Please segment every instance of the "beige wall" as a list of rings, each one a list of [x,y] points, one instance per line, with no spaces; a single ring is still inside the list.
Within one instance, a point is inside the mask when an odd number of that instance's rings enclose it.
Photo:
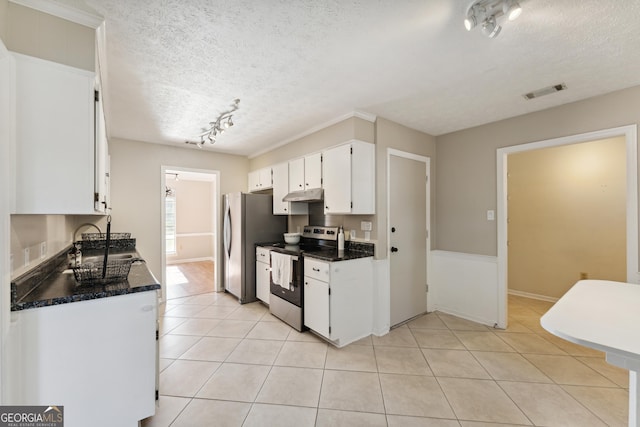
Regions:
[[[220,194],[236,191],[247,191],[248,160],[244,157],[216,153],[208,151],[118,139],[110,140],[111,170],[111,195],[113,228],[119,231],[129,231],[137,240],[137,247],[155,276],[160,279],[162,257],[161,248],[161,206],[164,200],[164,189],[161,185],[161,165],[168,166],[220,171]],[[221,216],[221,200],[219,200]]]
[[[303,137],[251,159],[249,163],[250,172],[261,168],[292,160],[353,139],[374,143],[374,124],[366,120],[356,117],[352,117]]]
[[[174,175],[168,174],[166,184],[175,191],[176,203],[176,231],[177,235],[176,246],[177,253],[173,255],[167,255],[167,263],[184,260],[208,258],[213,260],[213,222],[214,216],[213,207],[214,183],[210,181],[196,181],[181,179],[176,181]]]
[[[436,137],[438,160],[436,185],[437,201],[436,248],[441,250],[495,256],[497,252],[497,221],[486,221],[486,210],[496,208],[496,149],[504,147],[640,123],[640,86],[585,100],[441,136]]]
[[[8,49],[12,51],[95,72],[95,30],[27,7],[0,0],[0,34]],[[4,13],[6,19],[1,19]]]
[[[0,37],[5,43],[7,32],[7,23],[8,7],[9,5],[8,0],[0,0]]]
[[[436,148],[436,141],[435,137],[379,117],[376,124],[376,205],[376,222],[378,230],[378,245],[380,249],[376,251],[378,258],[386,258],[387,234],[387,149],[391,148],[431,158],[431,235],[432,247],[434,234],[436,197],[435,190]]]
[[[585,273],[592,279],[626,281],[626,142],[624,137],[516,153],[508,156],[508,241],[508,289],[559,299]]]

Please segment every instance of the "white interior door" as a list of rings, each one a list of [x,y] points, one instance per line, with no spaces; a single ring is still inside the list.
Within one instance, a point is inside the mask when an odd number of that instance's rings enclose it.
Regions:
[[[390,325],[397,325],[427,311],[427,263],[429,211],[428,196],[428,185],[429,163],[428,158],[395,151],[388,155],[389,186],[388,190],[389,208],[388,236],[390,267]]]

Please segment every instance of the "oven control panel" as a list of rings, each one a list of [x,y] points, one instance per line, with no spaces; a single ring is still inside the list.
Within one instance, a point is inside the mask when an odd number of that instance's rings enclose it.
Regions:
[[[337,240],[338,227],[328,226],[305,226],[303,230],[303,237],[307,238],[311,238],[323,240]]]

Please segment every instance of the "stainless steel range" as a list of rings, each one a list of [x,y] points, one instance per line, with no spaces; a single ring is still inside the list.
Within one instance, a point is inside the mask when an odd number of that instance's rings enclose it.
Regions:
[[[270,285],[271,295],[269,306],[272,314],[299,331],[305,330],[304,324],[303,294],[304,290],[303,282],[304,278],[304,255],[309,255],[328,259],[339,258],[336,244],[338,231],[338,227],[314,226],[305,226],[300,243],[296,246],[283,243],[277,243],[266,247],[271,250],[271,281]]]

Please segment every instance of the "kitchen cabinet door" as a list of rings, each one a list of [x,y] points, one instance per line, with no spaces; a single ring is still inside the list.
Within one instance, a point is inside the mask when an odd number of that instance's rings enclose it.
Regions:
[[[322,153],[317,153],[304,157],[304,168],[305,184],[304,188],[305,190],[317,188],[322,188]]]
[[[248,173],[248,191],[250,192],[259,191],[260,189],[260,175],[259,171],[253,171]]]
[[[304,158],[294,159],[296,160],[289,161],[289,192],[303,191],[305,187],[304,162]]]
[[[272,169],[273,168],[269,167],[268,168],[264,168],[259,170],[259,175],[260,187],[262,190],[267,189],[271,189],[272,187]]]
[[[330,306],[329,283],[305,276],[304,283],[304,324],[314,331],[330,339]]]
[[[95,200],[100,197],[96,192],[95,101],[95,75],[91,72],[20,54],[14,54],[16,61],[16,196],[15,214],[95,214]]]
[[[270,290],[270,252],[263,248],[258,247],[256,250],[256,297],[267,304],[269,304]]]
[[[325,207],[324,214],[375,214],[375,145],[360,141],[354,141],[329,149],[323,153],[322,169]]]
[[[340,214],[351,213],[351,144],[347,144],[324,151],[323,167],[324,209],[324,214]]]
[[[255,171],[249,172],[248,177],[248,187],[249,192],[253,192],[265,190],[272,188],[272,168],[268,167]]]
[[[289,214],[294,215],[308,214],[308,203],[283,202],[282,200],[289,191],[289,172],[288,163],[282,163],[272,167],[273,175],[273,211],[274,215],[285,215]]]
[[[42,404],[49,402],[62,402],[69,410],[65,412],[65,425],[103,427],[139,425],[137,421],[154,415],[156,408],[157,295],[154,290],[110,297],[30,309],[15,312],[14,342],[10,347],[21,360],[9,374],[9,384],[16,384],[21,392],[9,394],[16,400],[13,404],[25,403]]]
[[[110,205],[110,177],[108,148],[108,144],[102,98],[101,93],[97,91],[95,100],[96,104],[95,115],[95,164],[95,193],[94,208],[96,212],[106,213]]]

